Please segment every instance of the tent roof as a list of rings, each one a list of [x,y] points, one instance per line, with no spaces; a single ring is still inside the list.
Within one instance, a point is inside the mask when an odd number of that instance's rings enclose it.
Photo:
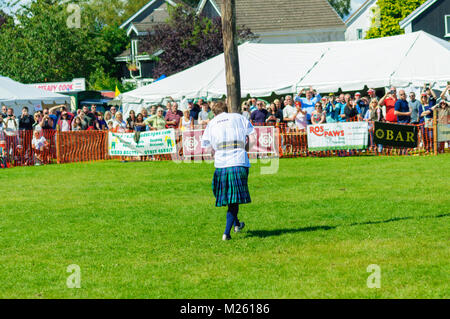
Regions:
[[[242,96],[269,96],[273,93],[282,94],[297,92],[300,88],[312,86],[320,92],[329,92],[362,90],[365,86],[372,87],[386,87],[391,85],[405,87],[413,85],[421,86],[425,83],[437,82],[438,86],[445,86],[450,77],[450,43],[421,31],[404,35],[377,39],[342,42],[330,42],[310,44],[268,44],[246,43],[239,47],[239,52]],[[224,57],[222,54],[163,80],[121,95],[122,103],[158,103],[169,97],[176,99],[203,97],[221,98],[226,92]]]
[[[21,105],[38,103],[42,102],[46,104],[61,104],[66,102],[70,102],[70,97],[65,95],[60,94],[47,91],[29,86],[13,80],[7,77],[0,76],[0,104],[8,105],[15,104]]]

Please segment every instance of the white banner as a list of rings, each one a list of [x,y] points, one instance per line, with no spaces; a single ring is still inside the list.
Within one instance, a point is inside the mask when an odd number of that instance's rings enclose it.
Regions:
[[[56,93],[67,92],[85,91],[86,87],[85,80],[84,78],[76,78],[78,79],[74,79],[70,82],[62,82],[48,83],[44,83],[28,84],[28,85],[36,88],[43,89],[43,90]]]
[[[341,123],[333,123],[317,125],[311,125],[307,127],[308,149],[312,151],[341,150],[362,149],[366,149],[368,146],[368,122],[343,122]]]
[[[142,132],[138,136],[134,133],[116,133],[110,132],[108,142],[109,156],[146,156],[150,155],[173,154],[177,152],[175,132],[172,128],[167,130]]]

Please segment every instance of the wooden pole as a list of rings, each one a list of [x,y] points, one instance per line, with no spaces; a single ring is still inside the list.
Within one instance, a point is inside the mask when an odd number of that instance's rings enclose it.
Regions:
[[[236,113],[240,113],[241,90],[240,79],[239,58],[238,54],[236,24],[236,13],[235,0],[224,0],[222,4],[222,26],[224,50],[226,74],[227,94],[227,103],[229,112]]]
[[[436,109],[433,113],[433,143],[434,155],[437,155],[438,153],[438,144],[437,139],[438,141],[437,118],[437,111]]]
[[[60,129],[59,125],[57,125],[56,136],[55,135],[56,145],[56,150],[57,160],[57,164],[61,164],[61,149],[60,151],[61,145],[61,140],[60,142],[61,137],[60,133]]]

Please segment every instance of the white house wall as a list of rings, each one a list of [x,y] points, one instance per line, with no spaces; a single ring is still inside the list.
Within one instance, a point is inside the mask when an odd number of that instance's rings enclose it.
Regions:
[[[345,40],[347,41],[351,41],[358,40],[357,33],[358,28],[359,29],[363,29],[363,33],[362,37],[365,38],[366,35],[372,24],[372,19],[374,15],[372,9],[373,8],[377,6],[375,1],[374,4],[370,6],[354,20],[351,24],[347,25],[347,29],[345,33]]]

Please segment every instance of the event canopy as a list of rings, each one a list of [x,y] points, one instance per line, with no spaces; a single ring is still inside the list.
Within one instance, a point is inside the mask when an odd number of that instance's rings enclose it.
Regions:
[[[13,108],[16,115],[19,115],[23,106],[28,106],[30,113],[34,113],[36,109],[41,108],[43,104],[52,105],[70,103],[70,97],[65,95],[51,92],[36,88],[17,82],[7,77],[0,76],[0,105],[5,105]]]
[[[242,96],[253,96],[260,97],[269,96],[273,93],[280,95],[297,92],[302,88],[312,86],[321,93],[330,92],[363,90],[365,86],[372,88],[388,87],[392,85],[398,87],[421,87],[425,83],[435,83],[437,88],[443,88],[450,79],[450,43],[421,31],[404,35],[369,40],[332,42],[309,44],[269,44],[247,43],[239,46],[239,52]],[[147,103],[160,103],[168,97],[178,100],[197,97],[220,98],[226,94],[226,81],[223,53],[196,66],[144,87],[120,95],[125,110]]]

